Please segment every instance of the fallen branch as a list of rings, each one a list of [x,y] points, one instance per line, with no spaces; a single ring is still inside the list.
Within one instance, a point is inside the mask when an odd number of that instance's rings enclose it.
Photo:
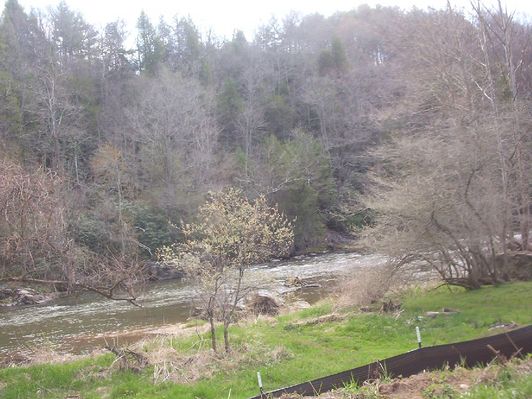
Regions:
[[[73,283],[63,280],[57,280],[39,279],[22,276],[18,277],[8,277],[0,278],[0,282],[16,282],[34,284],[57,285],[62,285],[93,292],[98,294],[108,299],[116,301],[124,301],[138,307],[142,307],[142,305],[136,302],[137,296],[133,295],[129,289],[126,290],[129,296],[115,296],[115,290],[123,285],[124,279],[120,280],[110,287],[102,287],[94,286],[80,282]]]
[[[134,351],[128,348],[121,348],[116,345],[110,345],[106,343],[105,348],[106,349],[114,354],[117,358],[113,364],[116,362],[119,362],[119,366],[121,370],[131,370],[137,372],[139,372],[146,367],[149,363],[147,357],[140,353]]]

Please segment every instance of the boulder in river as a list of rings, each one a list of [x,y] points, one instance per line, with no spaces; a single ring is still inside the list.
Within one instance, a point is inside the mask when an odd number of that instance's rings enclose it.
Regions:
[[[156,262],[149,262],[145,264],[145,268],[149,281],[163,281],[180,279],[184,277],[183,271],[173,266],[167,264]]]
[[[275,297],[273,294],[264,292],[258,292],[252,296],[248,303],[248,307],[251,309],[254,314],[259,315],[276,315],[279,313],[279,309],[282,303],[279,298]]]
[[[7,288],[0,288],[0,306],[12,306],[31,305],[42,304],[50,301],[56,297],[56,293],[45,293],[47,294],[40,293],[30,288],[17,288],[13,289]]]

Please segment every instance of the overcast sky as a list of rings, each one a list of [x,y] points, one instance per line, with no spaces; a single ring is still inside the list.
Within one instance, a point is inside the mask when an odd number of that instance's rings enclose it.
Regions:
[[[318,13],[328,16],[338,11],[351,10],[361,4],[396,6],[407,9],[416,6],[422,8],[428,7],[441,8],[445,6],[447,0],[382,0],[378,1],[336,0],[179,0],[66,0],[67,4],[74,10],[80,11],[87,21],[99,28],[109,22],[121,19],[125,21],[129,32],[133,32],[138,15],[143,9],[156,23],[161,15],[165,16],[168,22],[173,16],[190,16],[203,33],[210,29],[219,36],[231,37],[234,31],[238,29],[245,31],[247,39],[251,39],[257,27],[267,22],[274,16],[280,19],[292,11],[305,15],[311,13]],[[514,10],[523,15],[532,16],[532,0],[506,0],[508,10]],[[52,5],[56,5],[59,1],[49,0],[18,0],[28,12],[32,7],[43,9]],[[469,5],[469,0],[451,0],[453,4],[465,6]],[[5,0],[0,0],[1,5]]]

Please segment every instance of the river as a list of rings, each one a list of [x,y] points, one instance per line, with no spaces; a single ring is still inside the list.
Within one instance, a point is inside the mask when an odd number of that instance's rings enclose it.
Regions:
[[[14,352],[46,347],[61,352],[82,353],[103,347],[105,337],[119,336],[125,332],[183,322],[189,318],[194,305],[195,289],[189,283],[178,281],[150,284],[140,298],[141,308],[122,302],[108,300],[94,294],[85,293],[78,296],[64,297],[40,306],[0,308],[0,358],[5,357]],[[321,287],[299,289],[296,295],[312,304],[332,291],[339,278],[357,271],[383,263],[386,259],[377,255],[363,255],[352,253],[331,253],[317,256],[304,256],[284,261],[276,261],[250,268],[247,273],[250,279],[267,289],[281,293],[289,289],[284,284],[290,277],[297,277],[307,283],[313,283]],[[136,339],[141,337],[133,335]]]

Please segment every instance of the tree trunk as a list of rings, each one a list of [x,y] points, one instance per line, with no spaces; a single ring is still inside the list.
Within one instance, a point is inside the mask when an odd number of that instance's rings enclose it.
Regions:
[[[233,303],[231,304],[231,308],[229,312],[224,316],[224,340],[225,350],[227,353],[230,352],[229,335],[228,329],[230,324],[232,321],[240,296],[241,289],[242,285],[242,281],[244,273],[244,269],[240,267],[239,271],[239,275],[236,289],[234,295],[235,295]]]
[[[209,319],[211,338],[211,347],[215,353],[216,352],[217,352],[216,332],[215,329],[214,318],[212,314],[210,316],[209,314]]]
[[[223,333],[224,337],[224,344],[225,352],[228,353],[230,352],[229,334],[228,330],[229,326],[227,323],[224,323],[224,329]]]

